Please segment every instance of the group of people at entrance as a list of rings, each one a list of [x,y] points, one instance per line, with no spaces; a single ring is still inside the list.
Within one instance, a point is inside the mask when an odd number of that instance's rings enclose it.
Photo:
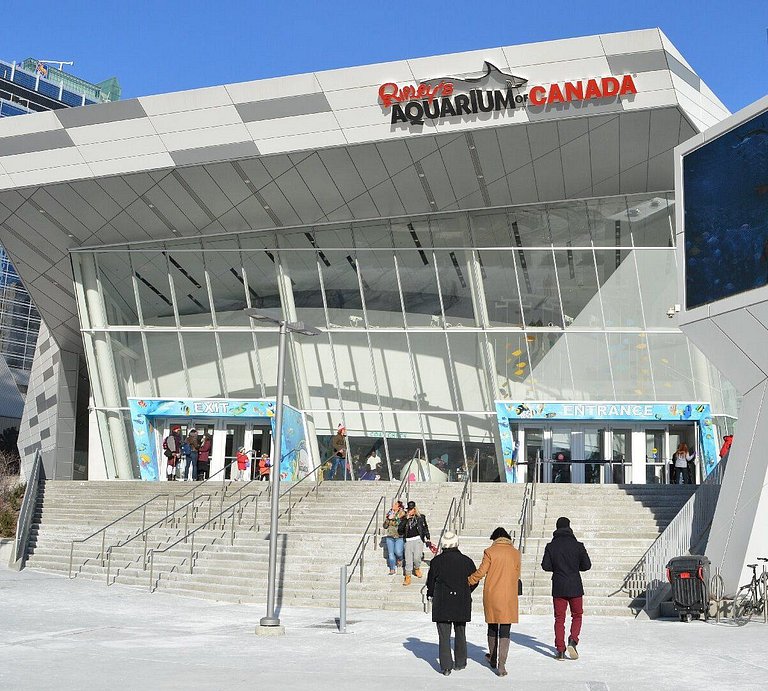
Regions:
[[[362,465],[359,458],[350,458],[346,427],[340,423],[336,433],[331,439],[332,455],[325,460],[323,470],[325,480],[350,480],[356,477],[360,480],[381,480],[381,459],[378,455],[376,450],[372,449]]]
[[[432,620],[436,623],[439,643],[439,663],[442,674],[447,676],[454,670],[463,670],[467,664],[466,624],[472,617],[472,592],[484,578],[483,606],[487,630],[488,652],[484,658],[499,676],[507,676],[506,663],[510,646],[511,625],[518,622],[518,596],[522,594],[521,557],[508,532],[502,527],[497,527],[490,536],[492,543],[484,552],[480,568],[459,550],[459,537],[451,531],[443,534],[440,553],[431,560],[427,577],[427,597],[432,603]],[[577,541],[566,516],[557,519],[552,541],[546,546],[541,565],[543,570],[552,573],[552,589],[556,660],[577,659],[579,639],[582,625],[584,590],[580,573],[591,569],[591,561],[583,544]],[[397,500],[387,515],[385,523],[389,573],[395,575],[397,566],[404,562],[405,575],[403,586],[411,585],[411,576],[422,578],[421,563],[424,545],[436,551],[431,542],[426,517],[418,511],[415,502],[409,501],[406,507]],[[571,618],[570,632],[566,644],[565,631],[566,612],[570,609]],[[452,630],[454,635],[453,655],[450,646]]]
[[[204,480],[210,477],[210,464],[212,449],[212,440],[209,434],[200,435],[196,429],[190,429],[186,437],[182,437],[180,425],[171,425],[168,436],[163,440],[163,454],[166,461],[166,480],[171,481],[189,481]],[[234,480],[243,480],[252,463],[258,465],[258,479],[263,480],[270,480],[271,460],[267,454],[259,454],[240,446],[231,465],[229,477]]]
[[[209,434],[200,435],[196,429],[192,428],[186,437],[182,438],[180,425],[173,425],[170,429],[170,434],[163,440],[163,452],[166,459],[166,477],[168,481],[182,480],[195,481],[201,476],[208,478],[210,470],[210,457],[212,446],[212,440]],[[179,471],[181,476],[176,477]]]
[[[263,453],[259,456],[256,452],[247,450],[246,447],[240,447],[237,452],[236,459],[237,475],[232,474],[233,479],[240,481],[244,479],[252,463],[257,464],[258,468],[258,479],[261,481],[269,481],[272,463],[268,455]]]

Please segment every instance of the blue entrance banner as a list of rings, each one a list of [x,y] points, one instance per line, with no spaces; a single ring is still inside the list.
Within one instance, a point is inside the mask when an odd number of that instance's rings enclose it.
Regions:
[[[275,418],[275,401],[267,399],[249,400],[221,399],[186,399],[128,398],[135,446],[141,479],[153,481],[159,480],[163,471],[155,433],[157,429],[155,422],[158,418],[184,418],[201,419],[210,418],[259,422],[269,421],[274,435]],[[309,471],[309,455],[303,413],[285,403],[283,410],[283,427],[281,443],[282,457],[280,471],[282,480],[297,480]]]
[[[495,401],[507,482],[517,482],[517,443],[512,434],[510,423],[537,420],[554,422],[561,421],[598,421],[659,422],[693,422],[699,425],[700,433],[702,469],[707,476],[718,462],[717,443],[710,405],[705,403],[588,402],[574,402],[564,403]]]

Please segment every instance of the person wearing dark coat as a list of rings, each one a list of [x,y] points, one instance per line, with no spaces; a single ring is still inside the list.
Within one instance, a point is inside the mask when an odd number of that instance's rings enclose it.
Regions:
[[[591,562],[584,545],[576,540],[567,517],[560,517],[557,521],[552,541],[546,545],[541,567],[544,571],[552,573],[552,592],[555,621],[554,628],[555,634],[556,660],[565,660],[566,645],[564,638],[566,609],[570,607],[571,619],[571,626],[567,649],[571,659],[578,659],[577,647],[582,623],[584,590],[580,572],[587,571],[591,568]]]
[[[465,669],[467,662],[466,623],[471,621],[471,593],[477,586],[470,586],[467,577],[476,570],[474,562],[467,556],[461,553],[458,548],[458,535],[449,531],[442,536],[442,552],[431,560],[427,580],[427,597],[432,600],[432,619],[437,625],[439,641],[439,660],[442,673],[447,676],[453,669],[460,670]],[[454,631],[454,657],[451,656],[450,641],[452,626]]]

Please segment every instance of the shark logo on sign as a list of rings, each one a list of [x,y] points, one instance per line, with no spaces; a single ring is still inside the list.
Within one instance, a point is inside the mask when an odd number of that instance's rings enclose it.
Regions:
[[[440,79],[433,79],[422,82],[428,85],[435,85],[440,82],[449,81],[454,85],[454,89],[468,90],[480,88],[502,89],[511,88],[519,88],[527,85],[528,79],[509,74],[504,72],[488,61],[484,61],[484,72],[481,76],[474,78],[452,78],[448,77]]]

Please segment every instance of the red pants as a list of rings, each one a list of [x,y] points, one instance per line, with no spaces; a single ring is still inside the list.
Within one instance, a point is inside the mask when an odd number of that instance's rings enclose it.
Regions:
[[[554,628],[555,636],[555,646],[558,651],[565,651],[566,647],[565,638],[565,620],[567,607],[570,607],[571,617],[571,622],[570,637],[578,644],[581,629],[583,612],[583,596],[569,598],[557,597],[553,597],[554,612],[555,620]]]

